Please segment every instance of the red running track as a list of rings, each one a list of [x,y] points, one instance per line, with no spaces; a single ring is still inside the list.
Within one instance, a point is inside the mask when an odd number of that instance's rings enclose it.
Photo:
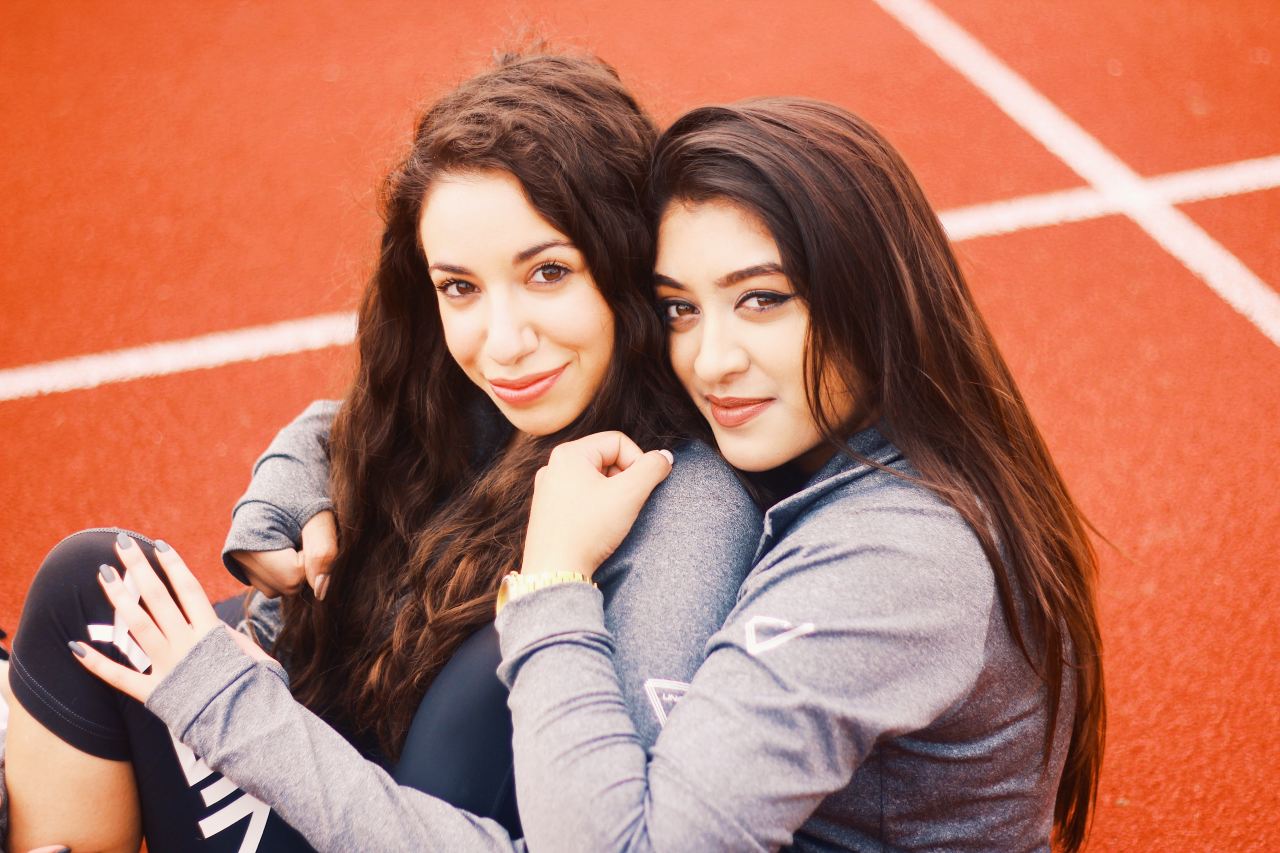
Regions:
[[[0,8],[0,258],[0,369],[352,308],[377,235],[371,188],[406,136],[415,105],[479,67],[488,51],[529,25],[606,56],[664,120],[697,103],[761,94],[801,94],[834,100],[869,116],[901,147],[940,210],[1083,186],[1080,178],[895,20],[871,2],[546,4],[373,4],[260,2],[51,4],[11,0]],[[1113,216],[963,241],[958,247],[976,292],[1078,498],[1104,535],[1102,600],[1112,721],[1092,850],[1272,850],[1279,842],[1280,631],[1276,627],[1280,541],[1280,349],[1128,219]],[[16,624],[25,587],[44,552],[68,530],[121,523],[174,541],[216,593],[235,590],[216,558],[231,506],[269,435],[313,397],[341,393],[350,352],[338,348],[0,403],[0,509],[12,523],[0,561],[0,625]],[[1280,155],[1280,15],[1273,2],[1074,2],[1035,4],[941,0],[941,8],[1142,176]],[[1280,286],[1280,188],[1187,203],[1181,209],[1272,288]]]

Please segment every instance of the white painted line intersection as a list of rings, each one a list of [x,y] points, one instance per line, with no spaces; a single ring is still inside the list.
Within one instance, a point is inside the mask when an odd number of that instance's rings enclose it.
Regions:
[[[1109,206],[1131,218],[1151,237],[1275,343],[1280,346],[1280,295],[1181,211],[1171,205],[1140,176],[982,44],[926,0],[874,0],[881,7],[999,107],[1026,132],[1035,138],[1097,191]]]

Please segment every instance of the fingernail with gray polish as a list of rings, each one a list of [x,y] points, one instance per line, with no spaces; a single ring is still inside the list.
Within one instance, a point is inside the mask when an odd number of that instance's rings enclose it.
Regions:
[[[68,645],[71,651],[79,658],[84,658],[87,653],[87,649],[80,643],[76,641],[69,641]]]
[[[120,532],[117,536],[117,544],[122,549],[126,549],[133,546],[133,541],[126,533]]]
[[[163,540],[157,539],[154,544],[154,547],[157,552],[167,552],[171,550],[170,546]]]
[[[100,574],[105,583],[113,583],[117,579],[117,575],[113,567],[106,564],[101,564],[99,570]]]

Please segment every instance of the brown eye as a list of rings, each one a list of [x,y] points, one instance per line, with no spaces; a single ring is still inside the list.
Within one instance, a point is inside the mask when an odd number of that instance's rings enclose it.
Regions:
[[[473,283],[458,279],[450,279],[435,285],[436,290],[447,298],[460,298],[479,291]]]
[[[663,301],[660,305],[661,313],[664,321],[670,328],[678,330],[688,326],[698,314],[698,309],[688,301],[671,299]]]
[[[569,274],[570,270],[566,267],[557,263],[549,263],[541,265],[537,268],[533,277],[533,281],[537,283],[556,283],[560,281]]]
[[[794,295],[770,291],[752,291],[744,295],[736,305],[751,311],[759,312],[771,309],[790,301]]]

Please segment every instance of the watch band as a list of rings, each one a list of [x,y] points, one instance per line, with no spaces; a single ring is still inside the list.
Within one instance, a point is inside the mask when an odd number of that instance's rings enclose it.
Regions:
[[[563,583],[587,583],[594,587],[599,587],[581,573],[565,571],[555,572],[545,572],[527,575],[512,571],[503,578],[497,594],[495,615],[500,612],[507,603],[536,590]]]

